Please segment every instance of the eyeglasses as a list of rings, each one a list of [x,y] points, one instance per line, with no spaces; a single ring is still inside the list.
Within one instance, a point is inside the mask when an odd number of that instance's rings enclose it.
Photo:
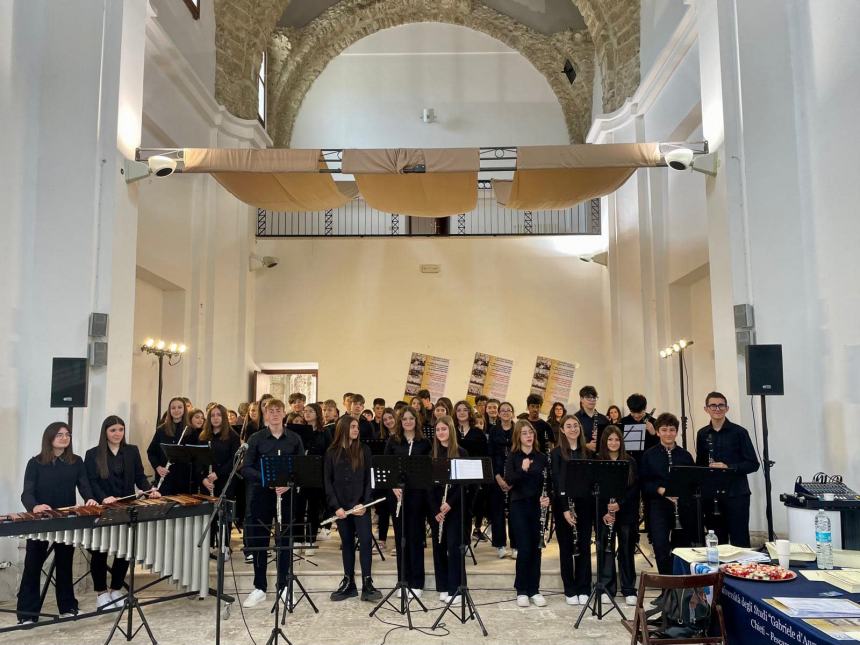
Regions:
[[[584,396],[583,399],[588,400],[594,401],[598,400],[598,397],[596,396]]]
[[[57,437],[67,437],[65,438],[71,437],[71,434],[68,432],[59,432],[54,436]]]
[[[707,408],[714,411],[719,411],[728,409],[728,406],[725,404],[708,404]]]

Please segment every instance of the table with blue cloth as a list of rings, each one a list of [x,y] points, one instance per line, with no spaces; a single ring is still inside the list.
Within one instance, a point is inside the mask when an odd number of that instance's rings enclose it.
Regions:
[[[833,597],[860,602],[860,594],[850,594],[826,583],[807,580],[796,567],[790,567],[799,574],[795,580],[775,583],[748,581],[724,576],[721,603],[724,613],[728,644],[735,645],[766,643],[777,645],[815,645],[845,643],[831,637],[800,619],[791,618],[764,602],[764,598],[783,597]],[[690,563],[675,555],[673,561],[673,573],[677,575],[691,575]],[[839,596],[822,596],[821,593],[839,591]]]

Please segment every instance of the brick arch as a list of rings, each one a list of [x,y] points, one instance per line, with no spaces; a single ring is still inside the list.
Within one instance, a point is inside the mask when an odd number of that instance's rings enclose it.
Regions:
[[[483,5],[457,0],[342,0],[301,30],[275,32],[269,52],[269,132],[276,146],[289,146],[292,129],[303,99],[313,83],[330,61],[355,42],[383,29],[416,22],[438,22],[468,27],[497,39],[523,55],[546,79],[558,99],[564,115],[570,141],[583,142],[591,120],[594,47],[586,33],[563,32],[547,36],[538,33],[506,16]],[[565,58],[572,60],[577,72],[577,82],[570,86],[561,71]]]

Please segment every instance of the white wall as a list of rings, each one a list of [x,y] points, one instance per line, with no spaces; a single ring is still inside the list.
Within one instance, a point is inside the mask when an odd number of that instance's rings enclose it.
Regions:
[[[454,400],[464,397],[475,351],[486,352],[515,360],[509,395],[517,410],[523,410],[537,354],[579,363],[572,398],[578,404],[577,390],[588,382],[604,392],[609,390],[608,334],[605,312],[606,268],[559,251],[553,238],[409,239],[341,239],[273,241],[259,242],[260,252],[281,257],[280,264],[257,278],[256,362],[319,362],[320,397],[339,400],[344,391],[360,391],[367,397],[382,396],[391,402],[402,397],[411,352],[422,352],[451,359],[446,394]],[[441,264],[440,274],[420,274],[419,263]]]
[[[305,96],[293,129],[292,147],[419,147],[566,144],[568,140],[561,107],[545,78],[520,54],[493,38],[465,27],[435,23],[416,23],[382,30],[355,43],[329,63]],[[434,107],[439,122],[425,125],[419,118],[424,107]]]

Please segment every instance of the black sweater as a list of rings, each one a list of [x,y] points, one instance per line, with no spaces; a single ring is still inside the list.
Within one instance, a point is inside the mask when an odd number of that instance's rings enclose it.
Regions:
[[[221,440],[220,435],[214,437],[208,443],[211,449],[213,462],[212,470],[217,476],[214,485],[214,494],[219,495],[223,490],[234,464],[234,459],[241,444],[239,436],[231,429],[227,440]],[[208,475],[208,468],[198,474],[198,484]],[[228,491],[228,496],[232,496],[236,481],[235,476]]]
[[[365,504],[372,501],[371,476],[371,464],[372,456],[370,447],[363,443],[359,443],[363,455],[362,466],[357,470],[353,470],[349,456],[342,450],[339,456],[335,448],[330,448],[326,453],[324,463],[324,484],[326,496],[329,507],[335,510],[341,508],[348,510],[359,504]]]
[[[628,480],[627,488],[623,497],[615,499],[620,507],[616,514],[616,520],[627,524],[635,521],[638,525],[639,513],[639,499],[640,493],[636,461],[629,454],[627,457],[629,472],[633,475]],[[601,495],[601,507],[605,513],[607,504],[610,498]]]
[[[562,454],[560,446],[556,446],[550,454],[550,462],[551,466],[553,499],[556,508],[563,509],[567,509],[567,499],[566,484],[567,470],[571,462],[593,458],[589,452],[583,453],[578,449],[570,452],[570,460],[565,460]],[[579,491],[574,500],[580,500],[589,498],[592,491],[585,490]]]
[[[57,459],[48,464],[39,463],[37,457],[30,458],[26,466],[21,501],[28,512],[32,512],[34,507],[41,504],[48,504],[52,509],[76,505],[75,487],[85,501],[93,498],[84,463],[80,457],[76,456],[71,464]]]
[[[152,486],[144,472],[141,458],[138,446],[127,444],[120,447],[115,456],[108,448],[107,455],[108,478],[102,478],[98,471],[97,462],[98,448],[94,447],[87,451],[85,457],[85,463],[88,479],[95,500],[101,504],[106,497],[123,497],[133,494],[135,486],[142,491],[148,491]]]
[[[696,443],[697,465],[702,466],[709,466],[709,455],[714,461],[721,462],[734,469],[734,473],[729,484],[727,492],[730,497],[750,495],[750,490],[747,479],[747,475],[756,472],[760,465],[748,432],[745,428],[726,419],[722,427],[719,431],[714,430],[711,423],[698,431]]]
[[[252,485],[258,487],[262,485],[261,460],[263,456],[277,455],[279,450],[281,455],[304,455],[304,447],[300,437],[294,432],[285,428],[279,437],[274,437],[270,430],[267,428],[254,434],[249,440],[241,472],[246,481]]]
[[[502,475],[504,478],[505,463],[510,452],[513,430],[513,425],[509,431],[505,431],[500,424],[491,428],[489,435],[489,440],[488,451],[491,458],[493,470],[493,475]]]
[[[510,492],[510,498],[511,502],[525,499],[537,500],[541,495],[544,482],[544,471],[548,467],[549,459],[542,453],[533,450],[529,455],[519,451],[510,454],[505,467],[504,479],[512,488]],[[531,461],[528,470],[524,472],[522,468],[522,463],[527,456]]]
[[[183,437],[181,429],[172,437],[168,437],[163,425],[157,428],[147,449],[148,459],[154,471],[158,467],[167,465],[168,460],[160,444],[168,444],[177,445],[181,436],[182,438],[181,445],[198,445],[198,432],[189,426]],[[185,493],[197,490],[198,482],[192,482],[192,471],[191,464],[185,463],[171,464],[169,472],[160,490],[162,494]]]
[[[427,498],[429,507],[431,514],[435,515],[439,513],[445,488],[445,483],[437,483],[432,488],[427,491]],[[448,515],[449,517],[455,511],[459,512],[459,507],[463,485],[452,483],[449,485],[446,502],[451,508]],[[467,453],[462,447],[458,447],[458,457],[463,458],[469,457]]]
[[[661,497],[657,491],[661,487],[668,488],[669,480],[669,467],[667,451],[661,444],[653,447],[643,453],[640,475],[642,490],[646,498],[653,499]],[[672,466],[694,465],[693,459],[689,452],[676,444],[672,451]]]

